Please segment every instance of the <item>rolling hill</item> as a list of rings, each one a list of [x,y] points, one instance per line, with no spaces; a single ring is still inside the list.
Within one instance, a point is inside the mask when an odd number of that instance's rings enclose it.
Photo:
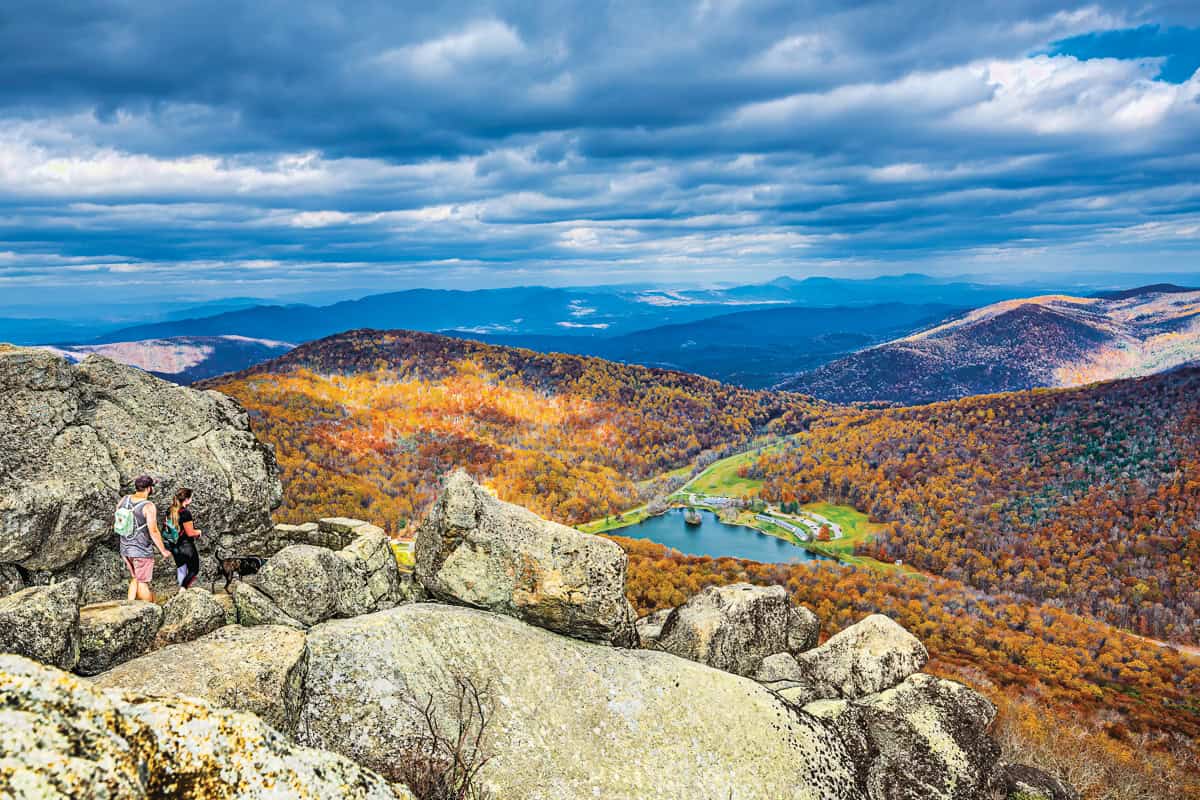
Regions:
[[[1154,376],[1101,383],[1079,388],[997,394],[898,409],[866,410],[821,422],[760,458],[751,472],[764,482],[763,496],[782,501],[825,500],[849,504],[888,524],[867,551],[885,562],[900,559],[916,568],[962,582],[988,592],[1009,591],[1037,601],[1050,601],[1143,635],[1190,644],[1200,643],[1200,593],[1197,589],[1200,544],[1200,368],[1185,368]]]
[[[640,504],[663,489],[653,479],[705,455],[743,445],[758,434],[800,431],[823,405],[797,395],[742,389],[702,377],[572,355],[544,354],[420,332],[357,330],[302,345],[283,356],[250,369],[199,384],[233,396],[249,409],[259,435],[275,446],[287,489],[280,517],[292,522],[339,514],[358,514],[396,531],[434,496],[438,475],[454,466],[463,466],[493,485],[502,497],[564,522],[580,522]]]
[[[850,355],[781,382],[779,386],[837,402],[882,401],[910,404],[1039,387],[1070,387],[1097,381],[1154,374],[1200,360],[1200,290],[1159,285],[1092,297],[1052,295],[1000,302],[972,311],[950,322]]]

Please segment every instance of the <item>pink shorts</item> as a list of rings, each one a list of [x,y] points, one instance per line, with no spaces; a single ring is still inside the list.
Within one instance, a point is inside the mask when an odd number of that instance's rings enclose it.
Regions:
[[[150,583],[152,579],[154,564],[154,558],[146,558],[124,557],[125,563],[132,577],[139,582],[144,583]]]

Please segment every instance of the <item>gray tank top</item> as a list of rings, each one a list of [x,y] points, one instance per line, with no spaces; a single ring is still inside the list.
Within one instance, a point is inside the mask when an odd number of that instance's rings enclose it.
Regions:
[[[135,521],[135,532],[127,538],[119,538],[119,552],[122,557],[139,558],[154,557],[157,551],[150,537],[149,529],[144,510],[148,500],[135,502],[128,496],[121,501],[121,507],[132,507]]]

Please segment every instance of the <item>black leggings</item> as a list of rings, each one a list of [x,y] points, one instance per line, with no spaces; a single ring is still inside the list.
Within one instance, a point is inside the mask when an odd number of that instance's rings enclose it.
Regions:
[[[185,535],[181,537],[173,552],[174,559],[177,567],[186,567],[186,572],[179,584],[184,588],[190,588],[200,573],[200,557],[193,540]]]

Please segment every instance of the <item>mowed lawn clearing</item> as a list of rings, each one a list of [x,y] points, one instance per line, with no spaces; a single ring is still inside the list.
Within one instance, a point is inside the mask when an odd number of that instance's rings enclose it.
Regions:
[[[871,557],[854,555],[856,545],[870,543],[874,536],[884,525],[871,522],[867,515],[849,506],[837,505],[826,502],[803,504],[802,509],[820,515],[841,526],[844,536],[840,539],[828,542],[814,542],[809,545],[812,549],[836,555],[843,564],[867,567],[883,574],[893,574],[901,572],[912,575],[922,575],[919,571],[905,565],[898,566],[892,563],[879,561]]]
[[[649,516],[646,505],[637,508],[607,517],[581,524],[575,527],[584,533],[598,534],[622,528],[640,522]]]
[[[763,481],[739,476],[737,471],[744,466],[751,466],[761,454],[783,443],[777,440],[752,450],[720,460],[712,464],[679,491],[733,497],[757,497],[762,489]]]

